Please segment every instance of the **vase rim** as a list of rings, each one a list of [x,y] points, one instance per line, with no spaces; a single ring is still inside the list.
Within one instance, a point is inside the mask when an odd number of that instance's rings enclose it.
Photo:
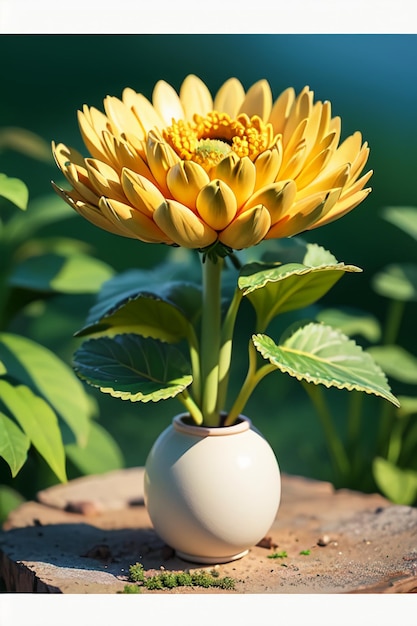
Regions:
[[[175,416],[172,422],[173,426],[177,431],[202,437],[213,436],[228,436],[244,432],[250,429],[252,424],[251,420],[245,416],[239,415],[237,419],[237,422],[229,426],[218,426],[212,427],[186,423],[184,420],[191,416],[187,413],[182,413]]]

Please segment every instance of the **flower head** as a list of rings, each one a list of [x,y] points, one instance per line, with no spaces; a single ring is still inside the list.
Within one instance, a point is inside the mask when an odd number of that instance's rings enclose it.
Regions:
[[[85,106],[78,117],[81,134],[91,157],[84,158],[76,151],[62,144],[52,145],[56,163],[72,187],[68,192],[54,184],[54,188],[77,212],[96,225],[111,232],[151,243],[164,243],[202,250],[218,246],[224,249],[241,249],[255,245],[264,239],[288,237],[326,224],[348,213],[368,195],[370,188],[364,188],[372,173],[361,175],[367,161],[369,150],[360,133],[355,133],[340,144],[340,118],[331,116],[330,102],[314,102],[312,91],[306,86],[297,97],[292,88],[286,89],[274,103],[270,87],[266,79],[255,83],[247,92],[235,77],[224,83],[213,99],[206,85],[196,76],[188,75],[182,84],[178,95],[167,82],[159,81],[154,88],[152,102],[129,88],[124,89],[121,99],[109,96],[104,99],[104,112]]]

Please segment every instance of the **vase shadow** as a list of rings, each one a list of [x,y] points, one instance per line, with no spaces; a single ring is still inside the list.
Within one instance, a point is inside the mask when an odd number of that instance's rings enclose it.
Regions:
[[[10,562],[16,564],[18,568],[26,565],[35,579],[34,590],[59,594],[63,580],[66,587],[73,582],[78,584],[79,592],[74,589],[74,593],[84,592],[83,587],[87,588],[89,584],[103,584],[105,593],[105,586],[121,583],[129,583],[129,567],[140,561],[145,570],[160,570],[179,571],[203,566],[185,561],[176,556],[174,551],[161,540],[152,528],[129,528],[107,529],[86,523],[60,523],[54,524],[29,526],[24,528],[16,528],[3,533],[0,554],[0,578],[3,578],[8,593],[21,591],[18,582],[10,573]]]

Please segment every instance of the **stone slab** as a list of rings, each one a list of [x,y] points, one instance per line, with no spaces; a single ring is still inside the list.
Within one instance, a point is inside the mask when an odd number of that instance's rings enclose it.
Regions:
[[[378,494],[364,494],[347,490],[334,490],[331,484],[284,474],[282,481],[282,501],[277,517],[267,537],[243,559],[216,567],[220,575],[233,577],[236,581],[235,591],[181,588],[159,592],[143,589],[143,593],[311,594],[326,593],[409,593],[417,591],[417,508],[393,505]],[[149,575],[162,569],[175,571],[200,570],[203,566],[185,562],[160,540],[154,531],[143,503],[143,468],[131,468],[97,476],[84,477],[40,492],[36,501],[25,503],[11,513],[0,534],[0,575],[8,592],[45,593],[109,594],[122,591],[128,580],[129,566],[140,561]],[[275,553],[286,551],[286,558],[269,558]]]

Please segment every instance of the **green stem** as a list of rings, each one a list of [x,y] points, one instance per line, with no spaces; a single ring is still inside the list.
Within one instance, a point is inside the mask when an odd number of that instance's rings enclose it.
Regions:
[[[386,322],[384,335],[383,342],[386,345],[394,344],[397,339],[403,316],[405,307],[405,301],[392,300],[389,305]]]
[[[257,370],[257,358],[258,354],[251,340],[249,343],[249,363],[247,375],[239,393],[233,405],[228,414],[224,424],[225,426],[232,425],[243,410],[254,389],[264,377],[273,371],[277,371],[275,365],[269,364],[265,365]]]
[[[401,324],[405,307],[405,301],[392,300],[389,305],[383,341],[383,345],[390,345],[395,344]],[[381,410],[377,446],[377,451],[383,456],[385,456],[393,425],[394,412],[392,404],[384,403]]]
[[[402,444],[402,437],[406,422],[404,418],[403,420],[398,420],[393,426],[390,436],[387,452],[387,460],[395,465],[398,461],[401,452]]]
[[[328,449],[333,467],[337,475],[342,481],[349,476],[350,468],[350,463],[343,445],[334,426],[331,413],[325,400],[323,392],[318,386],[311,383],[302,382],[303,385],[317,411],[324,433]]]
[[[198,425],[203,425],[203,416],[200,410],[195,402],[190,395],[186,389],[176,396],[178,399],[184,406],[194,421]]]
[[[189,347],[191,364],[192,370],[193,382],[191,388],[195,402],[200,405],[201,399],[201,380],[200,361],[198,340],[195,333],[194,329],[190,326],[189,332],[187,338],[188,343]]]
[[[221,342],[219,364],[219,390],[218,394],[217,407],[219,411],[223,410],[226,403],[229,381],[233,342],[233,337],[236,319],[242,297],[242,292],[236,288],[233,298],[226,315],[223,325],[221,338]]]
[[[347,438],[349,447],[352,451],[357,448],[360,439],[361,411],[363,404],[363,394],[358,392],[351,392],[350,397],[349,409],[347,423]]]
[[[219,375],[219,363],[221,324],[221,275],[224,259],[218,258],[214,261],[207,255],[202,265],[203,275],[203,298],[202,321],[201,354],[202,406],[202,410],[205,426],[215,426],[219,424],[219,413],[217,406]]]

